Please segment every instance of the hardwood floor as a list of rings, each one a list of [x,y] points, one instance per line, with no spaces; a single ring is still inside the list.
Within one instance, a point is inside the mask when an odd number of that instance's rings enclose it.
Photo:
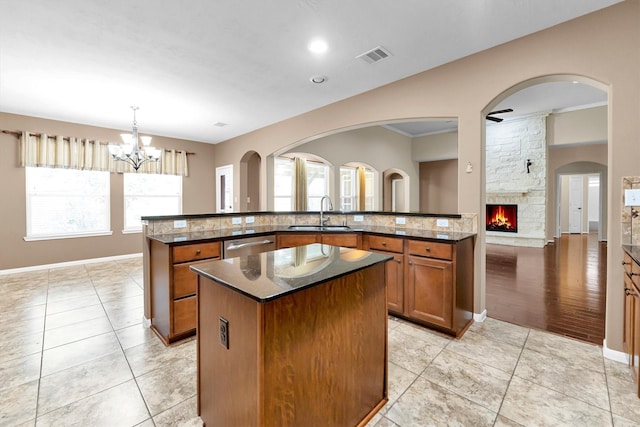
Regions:
[[[602,345],[604,337],[606,285],[606,243],[597,241],[597,234],[593,233],[586,235],[565,235],[543,248],[528,248],[487,244],[486,255],[486,295],[488,316],[497,319],[524,326],[540,329],[589,342]]]

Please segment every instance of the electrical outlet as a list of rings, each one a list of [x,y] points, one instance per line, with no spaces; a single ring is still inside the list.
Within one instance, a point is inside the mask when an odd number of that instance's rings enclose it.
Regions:
[[[226,349],[229,349],[229,325],[228,320],[222,317],[219,317],[220,344],[221,343]]]
[[[449,222],[448,219],[437,219],[436,222],[436,226],[439,227],[447,227],[449,226]]]
[[[363,215],[354,215],[353,219],[355,223],[356,222],[363,222]]]
[[[240,217],[232,217],[232,223],[233,225],[237,225],[242,224],[242,218]]]
[[[255,218],[252,216],[249,216],[245,217],[245,223],[247,224],[251,224],[255,222]]]
[[[397,225],[405,225],[406,223],[406,218],[404,217],[396,217],[395,221]]]
[[[185,220],[174,220],[174,228],[186,228],[187,226],[187,221]]]

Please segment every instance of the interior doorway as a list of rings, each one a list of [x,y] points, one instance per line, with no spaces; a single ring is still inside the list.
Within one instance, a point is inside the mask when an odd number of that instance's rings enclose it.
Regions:
[[[233,212],[233,165],[230,164],[216,168],[216,212],[221,213],[227,212],[225,213]]]
[[[604,298],[606,294],[607,136],[607,88],[587,78],[563,75],[534,79],[520,83],[497,97],[483,112],[488,116],[487,126],[499,126],[511,120],[523,120],[537,115],[545,118],[540,130],[529,135],[505,135],[515,139],[510,151],[502,144],[491,144],[489,138],[496,136],[495,127],[485,133],[485,158],[489,158],[489,148],[500,147],[500,169],[511,172],[498,179],[490,179],[491,169],[485,160],[485,182],[494,184],[492,188],[485,186],[485,196],[500,199],[522,198],[523,223],[531,219],[538,220],[531,229],[541,233],[544,238],[543,247],[532,247],[520,230],[508,239],[497,240],[484,246],[486,266],[485,284],[487,316],[531,327],[555,332],[602,345],[605,318]],[[566,89],[569,97],[577,82],[604,96],[601,104],[589,103],[565,105],[559,89]],[[547,84],[554,85],[541,91],[550,96],[538,98],[548,100],[551,96],[558,105],[550,105],[526,114],[522,105],[532,98],[526,90]],[[592,316],[594,321],[588,333],[579,320],[566,318],[567,310]],[[536,294],[540,296],[538,312],[529,312],[527,306],[533,306]],[[531,145],[533,135],[541,136],[539,145]],[[583,299],[573,298],[578,290],[585,293]],[[597,117],[601,121],[590,122],[587,117]],[[595,124],[587,130],[585,123]],[[514,110],[514,115],[501,113]],[[594,271],[594,257],[598,268]],[[596,300],[598,308],[592,307]]]
[[[240,162],[240,196],[239,211],[244,212],[255,212],[260,210],[260,181],[261,157],[256,151],[248,151],[242,158]]]

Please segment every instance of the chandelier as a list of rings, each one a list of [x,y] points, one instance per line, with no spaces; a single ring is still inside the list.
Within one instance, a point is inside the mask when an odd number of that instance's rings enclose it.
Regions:
[[[151,140],[151,136],[138,136],[138,130],[136,118],[136,112],[139,108],[135,106],[131,106],[133,113],[133,123],[132,134],[121,134],[123,143],[119,145],[113,144],[109,144],[109,152],[114,160],[126,162],[131,165],[133,169],[137,172],[142,165],[147,162],[158,162],[160,158],[161,150],[156,148],[150,147]],[[139,143],[139,139],[142,143],[141,147]]]

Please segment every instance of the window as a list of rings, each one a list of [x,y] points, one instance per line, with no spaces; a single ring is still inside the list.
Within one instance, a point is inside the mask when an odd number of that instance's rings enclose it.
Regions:
[[[356,210],[357,202],[357,186],[356,188],[357,181],[356,168],[342,166],[340,169],[340,211],[352,211]]]
[[[77,237],[91,235],[110,234],[110,201],[109,172],[39,167],[25,167],[26,187],[26,197],[27,227],[25,240],[32,240],[52,238]]]
[[[375,174],[370,168],[364,167],[364,183],[359,182],[361,178],[358,172],[358,166],[343,165],[340,169],[340,210],[345,211],[362,210],[371,211],[375,209]],[[364,185],[364,206],[360,206],[359,200],[362,189]]]
[[[312,211],[320,211],[320,203],[323,196],[329,194],[329,167],[322,163],[307,161],[307,210]]]
[[[291,211],[293,208],[293,159],[281,157],[275,158],[274,167],[275,171],[274,178],[274,211]]]
[[[274,211],[293,211],[294,164],[293,159],[284,157],[277,157],[274,162]],[[329,186],[329,168],[326,164],[314,161],[306,160],[306,169],[307,179],[306,183],[307,191],[307,210],[312,211],[316,211],[320,210],[320,202],[322,197],[328,194]]]
[[[173,175],[134,173],[124,173],[124,232],[131,232],[142,231],[140,216],[174,215],[182,213],[182,177]]]

